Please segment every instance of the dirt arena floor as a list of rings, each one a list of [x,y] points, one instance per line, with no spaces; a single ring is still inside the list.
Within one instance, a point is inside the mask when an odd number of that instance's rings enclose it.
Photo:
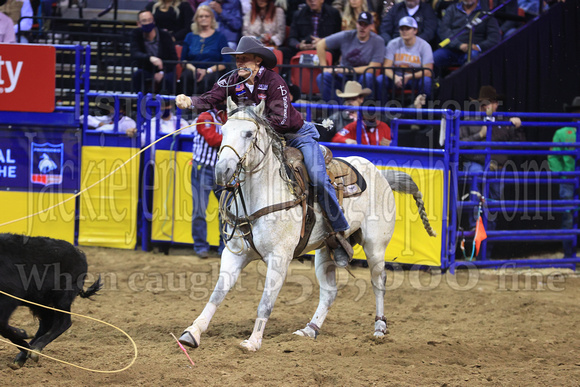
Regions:
[[[262,287],[265,266],[261,261],[249,265],[216,314],[198,349],[188,351],[196,366],[190,365],[170,334],[179,335],[202,310],[214,285],[219,266],[219,259],[202,260],[184,251],[174,251],[169,255],[99,248],[82,248],[87,254],[91,273],[103,275],[105,287],[95,301],[77,299],[73,306],[73,312],[104,320],[125,330],[137,343],[139,354],[134,366],[121,373],[100,374],[79,370],[42,357],[38,363],[30,361],[17,372],[7,367],[18,350],[0,342],[0,381],[3,386],[53,385],[66,386],[214,386],[250,385],[265,386],[288,385],[347,386],[534,386],[538,385],[569,386],[580,384],[580,277],[572,271],[551,269],[511,271],[501,275],[491,270],[460,271],[456,276],[422,271],[389,271],[386,311],[391,333],[383,340],[373,338],[375,307],[368,268],[354,267],[352,279],[343,269],[339,276],[341,290],[317,340],[305,339],[291,334],[310,320],[318,301],[318,290],[311,262],[292,262],[290,273],[267,327],[261,351],[246,354],[238,344],[251,334]],[[132,359],[132,345],[120,332],[90,320],[74,317],[72,328],[45,349],[45,354],[97,370],[112,370],[124,368]],[[34,333],[36,325],[27,309],[21,308],[13,316],[12,323]]]

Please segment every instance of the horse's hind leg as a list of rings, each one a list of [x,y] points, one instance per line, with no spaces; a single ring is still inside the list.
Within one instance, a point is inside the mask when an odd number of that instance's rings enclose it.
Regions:
[[[286,277],[289,265],[292,259],[292,255],[280,255],[276,253],[271,253],[264,257],[267,267],[266,277],[265,281],[263,294],[258,307],[257,320],[256,318],[254,329],[249,339],[243,341],[240,345],[250,351],[256,351],[260,349],[266,324],[273,309],[276,300]]]
[[[315,313],[311,321],[307,324],[305,328],[295,331],[293,334],[306,337],[316,338],[329,310],[333,303],[337,295],[336,276],[336,268],[329,255],[328,250],[326,248],[315,251],[315,271],[320,287],[319,304]]]
[[[196,348],[200,345],[200,335],[207,330],[208,326],[218,307],[223,301],[226,295],[236,282],[242,269],[248,264],[249,260],[246,256],[236,256],[227,249],[222,253],[220,272],[218,281],[210,298],[204,309],[191,326],[185,329],[178,342],[191,347]]]
[[[384,315],[384,298],[386,291],[386,274],[384,258],[384,254],[386,249],[386,244],[384,247],[374,245],[376,246],[369,247],[365,246],[364,250],[366,255],[371,273],[371,281],[376,303],[376,311],[374,336],[378,337],[382,337],[388,332],[387,325],[387,321]]]

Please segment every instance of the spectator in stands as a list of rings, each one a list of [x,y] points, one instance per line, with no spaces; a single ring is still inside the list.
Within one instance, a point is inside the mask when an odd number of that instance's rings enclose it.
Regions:
[[[33,11],[30,0],[22,0],[22,7],[20,13],[20,17],[18,22],[15,22],[15,34],[20,34],[18,41],[20,43],[29,43],[28,38],[23,32],[31,31],[33,24]]]
[[[27,36],[21,34],[19,38],[17,33],[28,31],[32,28],[33,21],[32,17],[33,15],[33,11],[30,0],[8,0],[5,4],[0,6],[0,12],[2,12],[11,19],[14,24],[14,32],[16,36],[16,41],[19,43],[28,43]]]
[[[178,121],[176,116],[172,113],[169,107],[163,110],[163,112],[159,118],[155,116],[150,119],[150,138],[148,143],[146,131],[147,126],[143,125],[141,133],[141,145],[142,147],[154,142],[156,140],[179,129],[189,125],[186,120],[182,118]],[[127,130],[127,136],[134,137],[137,135],[137,129],[135,128]],[[186,128],[177,134],[190,134],[193,130],[190,128]],[[157,123],[159,119],[159,130],[157,130]]]
[[[243,33],[244,36],[254,36],[266,46],[275,48],[282,45],[284,41],[286,27],[284,9],[275,5],[275,0],[252,0],[252,6],[251,11],[246,14],[244,18]]]
[[[372,145],[389,146],[391,142],[391,129],[387,124],[377,119],[375,115],[364,112],[363,113],[361,140],[361,145]],[[357,122],[355,121],[346,126],[333,137],[332,142],[351,144],[357,144]]]
[[[160,29],[164,29],[170,32],[175,42],[180,44],[185,38],[185,37],[190,30],[190,25],[193,18],[193,10],[188,1],[174,0],[158,0],[155,2],[151,2],[146,5],[145,9],[152,12],[156,26]]]
[[[384,9],[384,5],[390,0],[362,0],[365,4],[364,8],[367,8],[360,12],[364,11],[369,12],[373,15],[373,19],[375,20],[373,32],[379,31],[380,22]],[[347,5],[349,0],[332,0],[330,4],[342,14],[340,15],[344,15],[345,11]],[[356,21],[358,18],[358,13],[357,16],[354,20],[355,25],[352,29],[356,29]]]
[[[518,17],[518,5],[517,0],[488,0],[488,4],[490,11],[497,7],[505,3],[507,4],[505,5],[493,15],[498,19],[498,22],[502,38],[504,39],[515,33],[518,28],[523,24],[518,21],[513,19]]]
[[[235,49],[241,33],[243,22],[243,18],[241,12],[240,0],[206,0],[201,4],[207,5],[214,11],[215,17],[219,25],[218,31],[226,37],[230,48]]]
[[[170,33],[164,30],[157,28],[154,21],[153,15],[150,11],[144,10],[139,12],[138,17],[138,27],[132,31],[131,42],[131,58],[136,61],[139,68],[133,75],[133,90],[136,91],[168,92],[173,90],[174,74],[175,63],[168,63],[177,61],[177,56],[174,43]]]
[[[319,128],[320,136],[319,142],[330,142],[336,133],[341,130],[347,125],[356,121],[358,115],[358,111],[343,110],[339,110],[329,117],[333,124],[332,128]],[[347,81],[344,88],[344,91],[336,90],[336,95],[344,101],[344,105],[356,107],[360,106],[364,103],[364,98],[372,93],[372,90],[368,88],[363,88],[357,81]]]
[[[307,6],[297,11],[293,18],[288,39],[288,46],[284,46],[279,49],[283,52],[284,63],[288,64],[291,58],[300,51],[316,49],[316,45],[320,39],[341,31],[341,16],[339,11],[324,3],[324,0],[307,0]]]
[[[194,17],[194,22],[191,27],[192,32],[187,35],[185,39],[181,55],[181,61],[198,62],[194,64],[187,63],[181,77],[181,90],[187,94],[200,94],[212,88],[214,84],[222,74],[226,67],[224,64],[217,64],[217,62],[224,62],[230,59],[224,57],[221,53],[221,49],[228,46],[227,40],[223,34],[216,30],[218,26],[211,8],[206,5],[200,5],[197,10]]]
[[[217,160],[217,155],[222,139],[221,126],[212,123],[226,123],[227,117],[225,110],[219,110],[212,109],[200,114],[196,119],[196,123],[206,122],[202,125],[196,125],[193,134],[193,149],[192,172],[191,178],[192,186],[193,210],[192,228],[193,246],[195,252],[200,258],[204,259],[209,257],[210,247],[207,241],[207,231],[206,214],[210,192],[212,191],[218,200],[222,189],[221,186],[216,185],[214,171]],[[225,246],[221,236],[218,251],[220,255]]]
[[[87,116],[87,124],[89,129],[107,132],[111,132],[115,130],[115,125],[114,108],[110,105],[102,109],[103,115],[96,116],[90,115]],[[130,135],[136,131],[137,124],[131,117],[125,116],[126,112],[124,107],[120,105],[119,111],[117,128],[119,133]],[[83,116],[80,116],[80,121],[83,122]]]
[[[554,172],[575,172],[575,157],[571,155],[564,155],[552,154],[547,157],[550,170]],[[571,143],[577,142],[577,126],[570,126],[558,129],[553,136],[553,142],[558,143],[570,142]],[[573,182],[569,183],[561,183],[559,187],[559,196],[560,200],[574,200],[577,188]],[[574,224],[573,211],[568,210],[562,213],[561,229],[572,229]],[[571,113],[580,113],[580,96],[576,96],[571,105],[564,104],[564,111]],[[564,253],[565,257],[570,257],[574,255],[573,242],[566,239],[563,243]],[[572,147],[569,148],[557,146],[549,149],[553,151],[562,151],[564,150],[573,151],[577,149]],[[575,119],[575,121],[580,121],[580,119]]]
[[[399,31],[399,23],[402,18],[407,17],[411,17],[415,19],[417,25],[416,29],[418,30],[417,35],[428,43],[431,44],[435,39],[438,23],[437,17],[430,4],[417,0],[405,0],[393,6],[385,15],[382,20],[380,27],[380,34],[387,45],[391,40],[400,36]]]
[[[381,67],[384,57],[385,47],[383,39],[371,30],[373,23],[372,15],[366,11],[359,15],[357,23],[357,30],[342,31],[320,40],[317,44],[317,52],[321,66],[331,65],[326,62],[326,50],[340,49],[341,59],[339,68],[324,68],[323,72],[317,76],[317,82],[324,101],[336,101],[336,95],[333,91],[335,86],[341,87],[347,78],[356,77],[357,81],[364,86],[373,89],[375,78],[373,70],[368,71],[368,67]],[[354,74],[345,73],[345,67],[354,69]]]
[[[368,5],[366,0],[347,0],[345,6],[344,10],[342,13],[342,30],[355,30],[357,27],[357,21],[359,16],[361,12],[368,12]],[[376,33],[376,29],[372,25],[372,31]],[[377,18],[375,14],[373,13],[373,18]]]
[[[14,24],[11,18],[6,15],[2,12],[0,12],[0,43],[16,43],[16,39],[14,29]],[[0,0],[0,6],[5,4],[7,0]]]
[[[484,2],[480,4],[479,0],[462,0],[456,4],[449,6],[446,11],[442,21],[439,26],[438,34],[441,39],[452,39],[447,46],[437,49],[434,53],[434,63],[437,68],[446,67],[456,65],[462,65],[467,61],[469,48],[468,46],[469,36],[467,30],[458,37],[453,38],[457,33],[465,27],[468,22],[472,22],[475,18],[483,16],[483,12],[489,11],[488,7]],[[473,28],[473,35],[471,51],[471,60],[476,59],[479,54],[488,50],[500,41],[500,33],[498,24],[496,19],[492,17],[488,17]]]
[[[497,171],[502,169],[508,161],[508,156],[501,154],[493,154],[489,165],[484,165],[486,156],[483,152],[480,154],[471,154],[463,155],[463,171],[473,174],[485,171]],[[485,121],[494,121],[497,119],[492,115],[497,112],[501,98],[497,93],[495,88],[491,86],[481,86],[477,100],[480,111],[486,113]],[[525,137],[521,128],[521,120],[515,116],[509,119],[513,126],[492,126],[491,141],[525,141]],[[484,125],[482,126],[464,126],[460,127],[460,141],[486,141],[488,126]],[[503,198],[503,190],[504,186],[502,182],[489,182],[489,196],[485,199],[500,200]],[[479,192],[479,195],[483,195],[481,181],[481,177],[475,177],[469,184],[469,192]],[[478,219],[478,209],[476,206],[469,217],[469,227],[474,230]],[[496,224],[495,216],[489,216],[487,230],[495,230]]]
[[[400,19],[399,24],[400,36],[390,41],[387,45],[384,64],[385,70],[385,75],[379,75],[376,80],[379,86],[380,98],[383,104],[390,100],[391,92],[395,89],[409,89],[413,90],[414,94],[426,94],[428,98],[431,93],[431,79],[433,67],[433,53],[430,45],[424,40],[417,35],[418,31],[418,25],[415,19],[409,16],[406,16]],[[407,68],[418,69],[422,68],[430,70],[408,71],[403,71]],[[393,66],[402,70],[393,70]]]

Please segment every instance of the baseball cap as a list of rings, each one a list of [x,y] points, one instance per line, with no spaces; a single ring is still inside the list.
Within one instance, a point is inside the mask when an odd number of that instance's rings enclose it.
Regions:
[[[401,18],[399,22],[399,27],[405,26],[413,28],[418,29],[418,25],[416,21],[413,17],[409,16],[404,16],[406,17]]]
[[[372,24],[373,22],[373,18],[370,12],[361,12],[358,18],[357,22],[361,23],[365,23],[368,25]]]

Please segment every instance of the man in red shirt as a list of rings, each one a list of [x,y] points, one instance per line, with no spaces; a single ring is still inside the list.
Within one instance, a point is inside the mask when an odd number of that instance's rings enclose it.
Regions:
[[[391,142],[391,129],[387,124],[373,117],[365,116],[362,122],[361,144],[366,145],[374,145],[389,146]],[[346,125],[343,129],[336,133],[331,142],[351,144],[357,144],[357,120],[351,123]]]

